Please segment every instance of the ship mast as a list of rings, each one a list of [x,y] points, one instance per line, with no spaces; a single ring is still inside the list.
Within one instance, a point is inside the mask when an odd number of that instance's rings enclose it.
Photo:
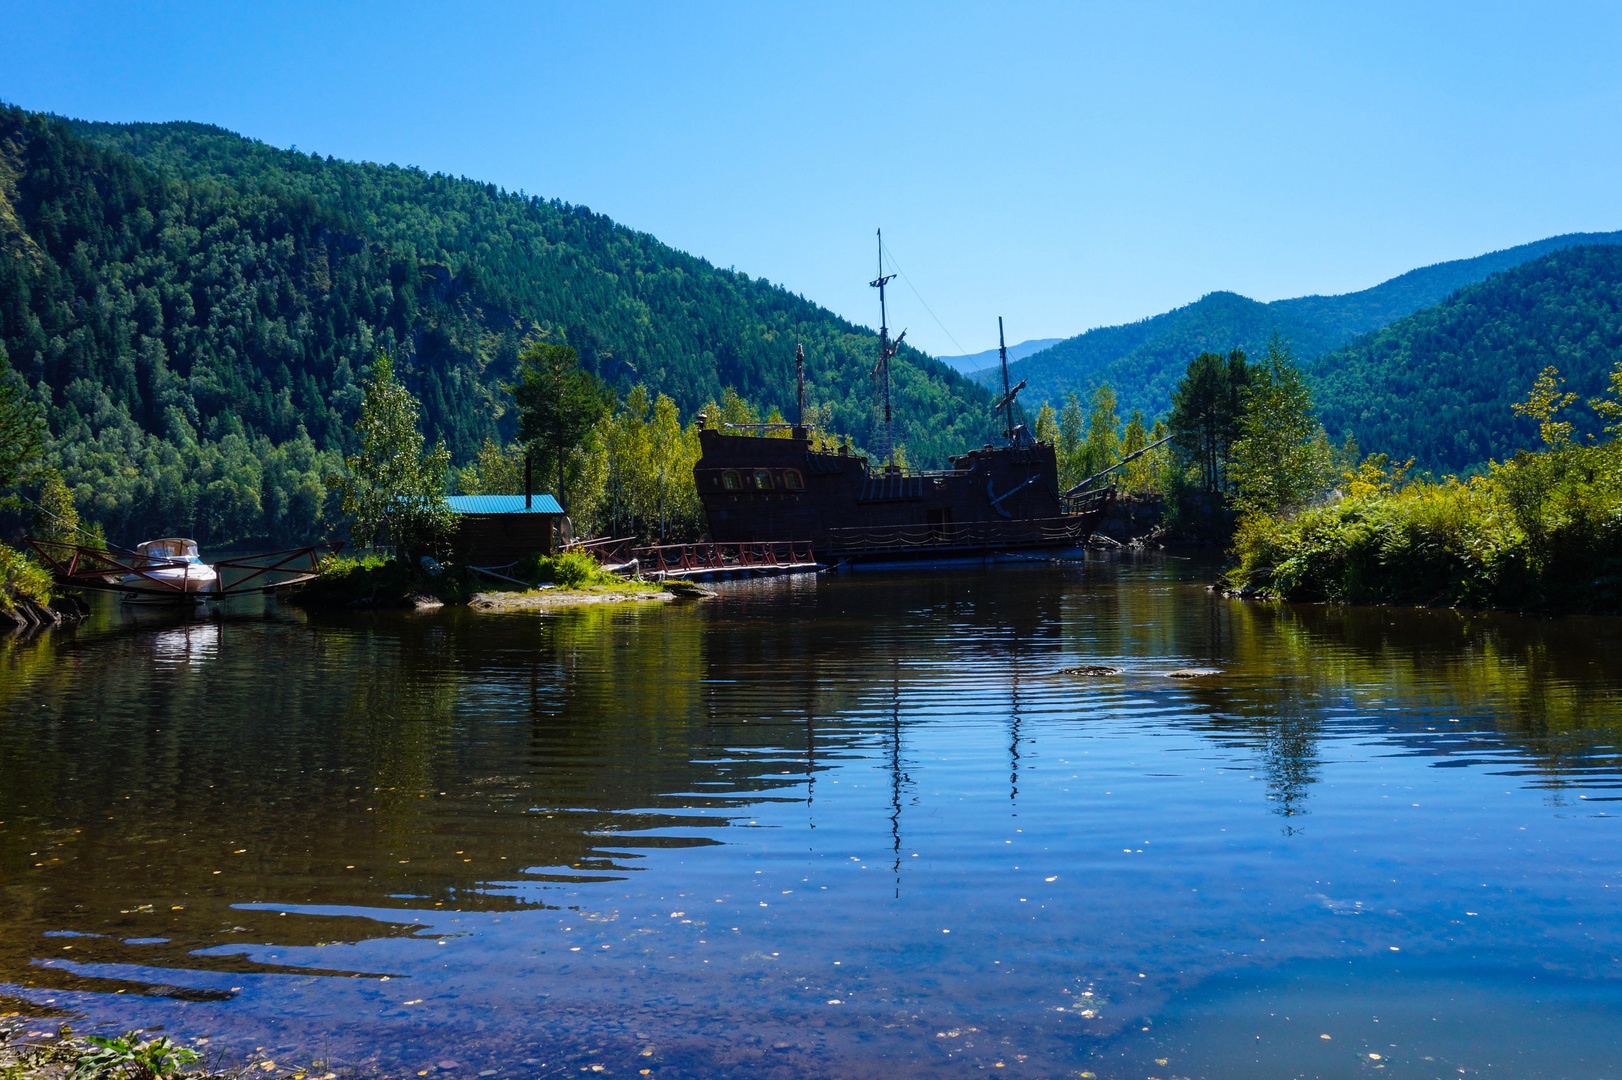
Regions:
[[[1004,396],[993,409],[994,414],[1000,411],[1004,413],[1007,441],[1011,447],[1015,442],[1014,403],[1018,393],[1025,387],[1028,380],[1023,380],[1016,386],[1010,387],[1007,353],[1003,329],[1003,319],[999,315],[999,350],[1004,388]]]
[[[1004,386],[1004,400],[1011,398],[1007,356],[1002,316],[999,316],[999,350],[1002,378]],[[1005,418],[1007,439],[1012,441],[1013,435],[1013,410],[1010,406],[1006,412]]]
[[[879,454],[884,460],[887,469],[893,466],[893,439],[891,397],[890,363],[905,336],[905,329],[892,343],[888,337],[885,285],[897,275],[885,275],[883,269],[882,229],[878,233],[879,251],[878,276],[869,286],[878,288],[881,302],[881,325],[878,361],[873,371],[873,377],[878,383],[879,400],[883,411],[883,426]]]
[[[797,342],[795,355],[798,387],[797,394],[797,409],[796,426],[803,429],[805,425],[805,391],[804,368],[804,353],[803,342]]]

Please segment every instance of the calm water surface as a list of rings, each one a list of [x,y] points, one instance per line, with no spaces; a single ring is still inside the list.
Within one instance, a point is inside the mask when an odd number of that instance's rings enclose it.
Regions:
[[[84,627],[0,651],[0,1007],[73,1017],[80,1032],[158,1025],[226,1055],[332,1061],[385,1076],[930,1077],[1616,1076],[1622,1069],[1622,848],[1615,810],[1622,786],[1622,621],[1246,605],[1205,593],[1208,566],[1170,560],[929,575],[823,577],[732,586],[710,603],[581,609],[549,615],[314,616],[270,604],[194,619],[102,609]],[[1064,674],[1080,663],[1122,667],[1114,678]],[[1164,675],[1190,665],[1221,672],[1192,681]]]

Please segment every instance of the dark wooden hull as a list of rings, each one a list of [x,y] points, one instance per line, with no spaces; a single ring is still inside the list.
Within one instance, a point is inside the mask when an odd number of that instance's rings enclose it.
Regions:
[[[1050,551],[1077,548],[1089,538],[1104,509],[1107,496],[1079,513],[1067,512],[1059,497],[1054,447],[1044,444],[978,449],[953,459],[953,469],[926,472],[872,469],[863,457],[817,450],[807,438],[774,438],[703,430],[695,478],[714,542],[811,541],[822,561],[970,561],[999,553]]]

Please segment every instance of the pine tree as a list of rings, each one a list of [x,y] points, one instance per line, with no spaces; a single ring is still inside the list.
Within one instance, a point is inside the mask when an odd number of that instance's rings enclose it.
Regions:
[[[1275,333],[1262,362],[1250,369],[1250,382],[1239,423],[1240,437],[1234,447],[1233,480],[1237,488],[1240,508],[1245,512],[1271,514],[1298,508],[1322,490],[1332,472],[1327,438],[1316,417],[1310,391],[1288,345]]]
[[[419,404],[394,374],[392,359],[380,350],[374,360],[371,377],[365,384],[360,418],[355,427],[361,451],[344,459],[349,475],[328,477],[327,483],[342,494],[342,511],[352,516],[351,535],[361,546],[373,545],[386,536],[407,560],[442,549],[455,521],[442,495],[450,457],[442,441],[425,455],[424,437],[418,427]]]
[[[1172,395],[1172,410],[1168,422],[1173,435],[1172,446],[1179,461],[1198,474],[1198,485],[1203,491],[1216,492],[1228,489],[1234,442],[1239,438],[1239,418],[1243,408],[1243,396],[1250,382],[1250,371],[1244,352],[1234,349],[1225,357],[1216,353],[1201,353],[1192,361]]]
[[[558,499],[564,499],[564,469],[567,456],[576,449],[608,411],[603,389],[591,374],[581,369],[575,348],[538,342],[522,353],[518,382],[509,388],[520,410],[519,435],[546,470],[556,469]]]
[[[68,543],[81,543],[84,535],[72,492],[66,485],[58,471],[53,468],[46,468],[41,486],[36,512],[34,516],[33,535],[39,539]]]
[[[1084,420],[1078,395],[1073,391],[1067,398],[1058,420],[1059,435],[1057,449],[1059,481],[1061,489],[1069,489],[1083,478],[1080,460],[1084,429]]]
[[[0,343],[0,505],[18,505],[14,498],[9,499],[2,497],[26,472],[42,449],[45,424],[40,412],[29,399],[22,379],[10,371],[4,346]]]
[[[1115,464],[1120,458],[1118,419],[1116,411],[1116,394],[1107,383],[1095,389],[1089,414],[1086,440],[1081,452],[1080,472],[1082,480],[1091,477]]]

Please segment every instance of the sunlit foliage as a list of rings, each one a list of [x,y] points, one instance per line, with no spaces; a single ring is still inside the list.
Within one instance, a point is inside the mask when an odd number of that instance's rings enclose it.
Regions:
[[[1234,583],[1286,598],[1524,608],[1547,607],[1608,612],[1622,611],[1622,440],[1613,438],[1593,446],[1576,446],[1556,415],[1572,401],[1558,390],[1559,373],[1546,370],[1529,398],[1533,415],[1552,435],[1543,452],[1522,451],[1466,482],[1450,476],[1438,481],[1407,479],[1408,464],[1393,466],[1381,455],[1373,455],[1344,478],[1344,497],[1294,513],[1256,514],[1244,519],[1235,543]],[[1622,414],[1622,365],[1612,375],[1612,393],[1593,402],[1602,415]]]

